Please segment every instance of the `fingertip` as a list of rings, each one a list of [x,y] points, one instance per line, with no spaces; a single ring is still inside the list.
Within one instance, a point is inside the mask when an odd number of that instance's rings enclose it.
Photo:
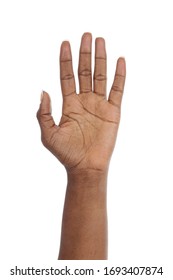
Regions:
[[[116,70],[117,74],[124,76],[125,76],[126,72],[126,64],[125,57],[122,56],[118,58],[117,63],[117,69]]]
[[[105,39],[102,37],[98,37],[95,39],[96,43],[102,42],[100,43],[104,44],[103,43],[105,44]]]
[[[42,103],[46,96],[50,99],[50,97],[48,93],[46,91],[42,90],[40,97],[40,102]]]
[[[40,101],[39,114],[41,115],[48,112],[51,113],[52,111],[51,99],[49,95],[46,91],[42,90],[40,98],[41,102]]]
[[[119,59],[124,59],[125,61],[125,57],[124,56],[120,56]]]
[[[90,37],[92,37],[92,33],[88,32],[85,32],[82,36],[82,38],[87,36],[88,37],[92,38]]]
[[[48,92],[47,92],[43,90],[42,93],[43,91],[43,96],[47,96],[45,95],[49,96]]]
[[[125,57],[124,56],[120,56],[118,59],[118,62],[125,65],[126,63]]]
[[[95,56],[98,57],[106,58],[106,51],[105,42],[104,38],[100,37],[97,37],[95,41]]]
[[[43,90],[41,93],[40,100],[41,101],[40,104],[40,109],[42,109],[44,107],[50,107],[51,109],[51,99],[49,95],[46,91]]]
[[[92,37],[91,33],[85,32],[87,33],[84,33],[81,40],[81,44],[80,51],[82,52],[86,52],[91,53],[91,51]]]
[[[60,59],[61,61],[71,59],[71,51],[70,42],[68,41],[63,41],[61,45],[60,52]]]
[[[61,47],[69,47],[70,46],[70,42],[68,40],[64,40],[61,44]]]

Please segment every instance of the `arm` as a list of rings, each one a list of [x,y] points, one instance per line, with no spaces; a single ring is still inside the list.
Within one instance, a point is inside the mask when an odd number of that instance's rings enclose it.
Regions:
[[[76,259],[80,260],[87,259],[91,260],[106,259],[107,257],[107,223],[106,200],[106,186],[107,172],[88,170],[90,171],[83,171],[77,174],[68,174],[68,182],[64,210],[62,226],[62,233],[59,259]]]
[[[93,90],[92,86],[91,55],[91,45],[92,41],[91,34],[86,33],[82,36],[79,58],[79,66],[78,70],[79,78],[79,94],[76,93],[75,81],[73,72],[71,51],[69,42],[63,42],[61,46],[60,57],[60,70],[61,86],[63,97],[63,101],[62,116],[59,125],[56,125],[51,115],[50,96],[44,91],[37,116],[41,129],[42,141],[45,147],[49,149],[60,161],[66,167],[68,181],[64,208],[59,259],[107,259],[107,224],[106,201],[107,176],[110,159],[115,145],[120,118],[120,111],[125,79],[125,62],[123,58],[118,58],[114,81],[108,99],[106,97],[106,52],[104,38],[97,38],[95,45],[95,64],[93,84]]]

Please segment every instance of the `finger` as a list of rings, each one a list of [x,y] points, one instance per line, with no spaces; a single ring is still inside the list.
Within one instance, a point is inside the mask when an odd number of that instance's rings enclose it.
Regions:
[[[125,81],[126,73],[126,68],[125,59],[122,57],[120,57],[117,62],[116,71],[113,84],[110,92],[108,101],[112,104],[120,108],[123,94]]]
[[[61,46],[60,55],[60,71],[61,87],[63,96],[67,96],[76,93],[76,89],[74,76],[72,62],[72,58],[70,45],[68,41],[64,41]]]
[[[79,83],[80,93],[91,92],[92,90],[92,85],[91,66],[91,51],[92,37],[90,33],[84,33],[83,38],[82,36],[81,42],[79,58],[78,74],[79,78]]]
[[[55,126],[55,123],[52,116],[51,115],[51,101],[49,96],[48,93],[43,91],[42,94],[40,106],[38,111],[37,112],[37,118],[39,122],[42,132],[45,132],[51,128]]]
[[[105,40],[102,38],[97,38],[95,44],[95,61],[94,80],[94,93],[95,93],[104,97],[106,97],[106,58]]]

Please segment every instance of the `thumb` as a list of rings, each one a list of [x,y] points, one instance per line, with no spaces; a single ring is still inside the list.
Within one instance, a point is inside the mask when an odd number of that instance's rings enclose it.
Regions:
[[[51,100],[49,94],[47,92],[43,91],[41,95],[41,101],[39,109],[37,112],[37,118],[40,125],[41,130],[44,132],[49,129],[55,126],[55,123],[52,116],[51,115]]]

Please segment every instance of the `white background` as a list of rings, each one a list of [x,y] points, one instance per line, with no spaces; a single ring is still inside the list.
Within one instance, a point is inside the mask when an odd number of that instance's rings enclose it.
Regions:
[[[109,261],[89,262],[88,267],[109,266],[163,266],[165,272],[162,276],[150,277],[150,279],[172,279],[173,260],[173,209],[172,196],[173,180],[172,176],[173,154],[173,134],[172,130],[173,112],[173,86],[172,79],[173,51],[172,28],[173,24],[172,9],[172,1],[124,1],[69,1],[0,1],[0,150],[1,172],[0,180],[1,190],[0,199],[1,231],[1,269],[2,279],[13,279],[8,270],[16,265],[22,268],[30,266],[44,267],[48,266],[81,265],[81,261],[76,262],[56,261],[58,254],[62,214],[66,185],[66,174],[63,167],[54,156],[42,146],[40,139],[40,130],[35,116],[40,102],[41,89],[48,91],[52,99],[53,115],[57,123],[60,117],[62,101],[59,78],[59,50],[62,40],[71,41],[75,73],[77,73],[78,55],[81,35],[87,31],[93,33],[93,40],[99,35],[106,39],[108,63],[108,93],[112,82],[115,69],[116,61],[119,56],[125,56],[127,64],[127,76],[122,108],[122,117],[115,150],[111,162],[108,184],[109,251]],[[129,279],[147,279],[135,276],[125,276]],[[114,277],[104,276],[103,279],[114,279]],[[33,277],[23,277],[19,279],[32,279]],[[102,279],[100,274],[94,279]],[[38,279],[52,279],[49,277],[44,277]]]

